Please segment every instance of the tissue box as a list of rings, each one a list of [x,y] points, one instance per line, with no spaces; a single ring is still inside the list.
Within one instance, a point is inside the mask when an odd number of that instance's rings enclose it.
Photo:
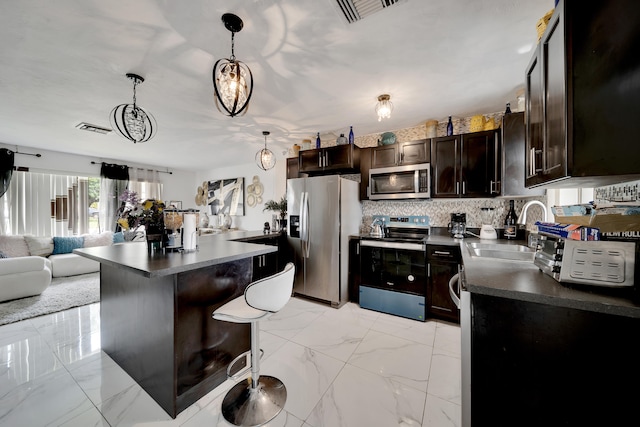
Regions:
[[[596,241],[601,239],[601,234],[598,228],[587,227],[576,224],[545,223],[539,221],[535,223],[540,233],[547,234],[573,240]]]

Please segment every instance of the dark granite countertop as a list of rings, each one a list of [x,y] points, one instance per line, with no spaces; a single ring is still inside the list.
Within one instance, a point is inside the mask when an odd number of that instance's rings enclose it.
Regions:
[[[204,267],[228,262],[278,251],[276,246],[233,241],[240,239],[247,239],[268,236],[261,232],[239,231],[231,231],[214,235],[200,236],[198,243],[198,250],[194,252],[181,252],[159,253],[148,256],[146,242],[135,242],[118,244],[109,246],[85,248],[73,250],[75,253],[100,262],[114,266],[119,266],[136,272],[146,277],[153,277],[169,275]]]
[[[463,243],[461,249],[463,260],[467,290],[473,293],[576,309],[630,317],[640,318],[640,304],[632,299],[630,290],[612,289],[601,289],[593,287],[564,284],[558,282],[549,276],[541,272],[534,262],[514,261],[473,256]],[[509,244],[509,242],[498,240],[493,242]]]

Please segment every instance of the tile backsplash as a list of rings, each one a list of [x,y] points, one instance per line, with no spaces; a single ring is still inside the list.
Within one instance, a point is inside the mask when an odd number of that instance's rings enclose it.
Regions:
[[[497,228],[502,228],[502,224],[509,208],[509,199],[493,198],[485,198],[481,199],[439,199],[412,201],[362,201],[362,219],[361,232],[368,233],[373,215],[405,216],[418,215],[429,215],[431,227],[447,227],[450,220],[450,214],[456,212],[466,212],[467,227],[479,228],[481,225],[480,208],[485,207],[494,208],[493,226]],[[527,229],[533,229],[535,221],[542,220],[542,213],[540,208],[532,207],[527,215]],[[514,199],[516,214],[520,213],[525,203],[530,200],[539,200],[546,204],[545,196]]]

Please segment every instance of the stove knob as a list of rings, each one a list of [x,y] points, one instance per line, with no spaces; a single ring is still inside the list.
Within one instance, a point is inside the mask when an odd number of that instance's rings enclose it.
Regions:
[[[408,275],[407,279],[408,279],[409,282],[411,282],[415,281],[415,277],[412,275]]]

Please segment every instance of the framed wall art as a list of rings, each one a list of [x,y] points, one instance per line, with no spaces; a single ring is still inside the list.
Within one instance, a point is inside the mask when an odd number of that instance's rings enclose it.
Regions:
[[[207,190],[207,204],[209,208],[209,214],[213,215],[224,214],[228,214],[234,216],[244,216],[244,178],[241,177],[211,181],[208,181]]]

